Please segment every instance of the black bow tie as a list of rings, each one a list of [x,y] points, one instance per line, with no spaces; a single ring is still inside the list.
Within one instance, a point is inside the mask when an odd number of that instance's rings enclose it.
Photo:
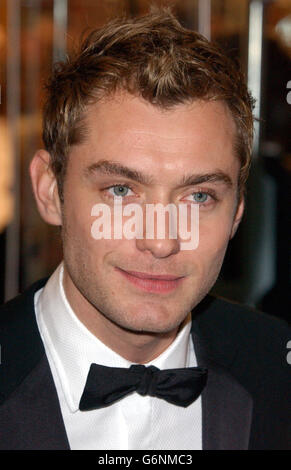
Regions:
[[[82,411],[103,408],[113,403],[134,391],[138,392],[141,395],[148,395],[161,398],[171,403],[179,406],[186,407],[196,400],[201,393],[207,381],[207,369],[196,367],[161,370],[154,366],[133,365],[129,368],[115,368],[103,366],[95,364],[91,364],[83,394],[80,401],[79,408]]]

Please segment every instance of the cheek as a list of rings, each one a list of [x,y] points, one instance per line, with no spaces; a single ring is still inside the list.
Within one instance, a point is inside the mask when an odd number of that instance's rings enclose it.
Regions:
[[[232,219],[229,217],[221,217],[216,219],[211,220],[201,220],[199,228],[199,245],[198,249],[199,253],[207,259],[212,260],[223,257],[225,253],[230,237],[232,225]]]
[[[99,244],[93,238],[91,234],[91,226],[93,221],[90,212],[90,207],[73,198],[69,199],[65,198],[62,214],[63,218],[62,234],[64,255],[67,260],[70,260],[76,265],[80,263],[87,265],[92,263],[95,258],[94,254]]]
[[[115,252],[124,251],[124,245],[128,244],[132,245],[132,242],[125,242],[122,240],[113,240],[113,232],[111,239],[95,239],[92,234],[92,226],[97,217],[91,216],[91,209],[86,211],[81,209],[75,210],[71,205],[70,208],[64,211],[63,224],[63,240],[64,252],[69,259],[73,260],[76,265],[82,261],[86,266],[86,268],[92,272],[103,269],[105,264],[109,263]]]
[[[63,227],[68,239],[76,241],[80,244],[84,245],[88,245],[92,239],[91,234],[91,220],[90,213],[86,210],[81,209],[82,206],[76,207],[66,208],[64,212],[64,220]]]

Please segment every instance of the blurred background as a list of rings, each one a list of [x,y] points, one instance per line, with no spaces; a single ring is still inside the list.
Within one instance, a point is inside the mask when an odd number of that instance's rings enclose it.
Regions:
[[[0,0],[0,304],[13,297],[39,278],[50,275],[62,258],[61,246],[58,229],[48,226],[40,219],[35,206],[28,174],[29,163],[36,149],[42,147],[41,134],[41,109],[44,84],[54,62],[63,58],[77,42],[80,34],[89,29],[101,25],[110,18],[123,13],[139,15],[148,11],[151,4],[171,6],[182,23],[189,28],[197,30],[207,37],[220,43],[228,53],[239,60],[246,75],[249,87],[257,101],[255,113],[258,118],[253,153],[253,164],[247,190],[247,208],[239,230],[229,247],[222,272],[213,290],[216,294],[254,306],[290,322],[291,312],[291,252],[290,235],[291,111],[291,0],[166,0]]]

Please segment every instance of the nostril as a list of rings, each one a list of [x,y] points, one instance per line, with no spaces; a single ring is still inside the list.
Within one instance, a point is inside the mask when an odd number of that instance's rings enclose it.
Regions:
[[[165,258],[174,254],[178,253],[180,250],[180,244],[179,240],[175,239],[163,239],[165,240],[157,239],[136,239],[136,244],[137,248],[141,251],[149,251],[156,258]]]

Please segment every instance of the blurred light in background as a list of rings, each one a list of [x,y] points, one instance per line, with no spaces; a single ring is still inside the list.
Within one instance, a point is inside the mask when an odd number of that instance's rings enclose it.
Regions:
[[[275,30],[276,32],[280,37],[282,41],[287,47],[291,47],[291,15],[288,15],[279,21],[276,26]]]
[[[2,118],[0,121],[0,232],[2,232],[6,226],[10,223],[13,217],[13,200],[12,189],[13,173],[12,162],[11,139],[9,138],[7,126],[6,121]]]

